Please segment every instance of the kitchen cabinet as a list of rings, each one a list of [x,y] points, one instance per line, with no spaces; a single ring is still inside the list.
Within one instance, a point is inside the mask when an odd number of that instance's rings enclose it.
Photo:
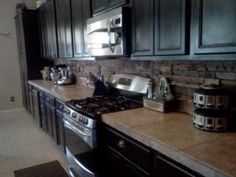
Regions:
[[[35,121],[37,126],[40,127],[41,122],[40,117],[40,110],[39,106],[40,106],[39,102],[39,98],[38,91],[34,88],[32,88],[32,110],[34,121]]]
[[[64,103],[58,100],[56,100],[56,119],[57,135],[57,143],[60,148],[64,153],[66,152],[65,145],[65,137],[64,126],[63,117],[64,109],[63,111],[64,107]]]
[[[47,63],[41,60],[40,56],[39,45],[39,35],[38,28],[37,11],[35,10],[28,10],[25,8],[17,8],[16,11],[15,21],[16,29],[17,40],[18,52],[19,61],[20,75],[22,91],[23,99],[23,105],[26,109],[26,110],[30,112],[30,100],[28,88],[28,80],[35,79],[40,79],[41,75],[40,70],[44,68],[42,67]]]
[[[192,3],[192,43],[191,41],[192,46],[192,50],[193,54],[217,54],[236,53],[236,35],[235,31],[236,25],[236,0],[194,0]]]
[[[155,37],[155,55],[174,55],[185,54],[189,51],[187,51],[188,47],[188,41],[185,40],[188,39],[189,34],[186,29],[186,24],[188,20],[186,22],[186,11],[190,8],[186,8],[187,4],[186,0],[156,0],[155,3],[155,23],[154,21],[155,27],[154,35]]]
[[[95,15],[99,13],[103,12],[107,10],[112,9],[114,8],[125,4],[128,3],[128,0],[92,0],[92,9],[93,15]]]
[[[48,134],[52,137],[55,142],[57,142],[57,131],[56,124],[57,126],[56,120],[55,103],[54,103],[55,101],[53,96],[46,94],[45,95],[45,109],[47,121],[47,130]]]
[[[133,0],[132,5],[132,40],[132,54],[133,56],[152,55],[154,54],[154,26],[154,1],[152,0]]]
[[[187,168],[182,165],[177,163],[170,159],[160,154],[155,157],[155,164],[154,177],[203,177],[203,176]]]
[[[84,57],[88,56],[87,42],[87,38],[86,23],[87,19],[91,17],[90,2],[89,0],[71,0],[71,11],[72,23],[73,49],[74,57]]]
[[[119,131],[104,124],[102,127],[102,136],[103,140],[100,140],[103,145],[103,155],[106,159],[105,160],[107,164],[108,168],[108,176],[121,177],[119,176],[130,177],[203,177],[203,176],[181,164],[152,149],[126,135]]]
[[[47,131],[47,121],[46,114],[45,105],[44,96],[44,92],[40,90],[39,91],[39,99],[40,97],[39,102],[39,107],[40,117],[41,121],[40,126],[44,131]]]
[[[147,56],[170,55],[175,55],[186,54],[188,50],[186,40],[189,34],[186,31],[186,0],[159,0],[155,1],[151,0],[133,0],[132,9],[133,32],[132,51],[132,56]]]
[[[117,131],[109,127],[105,126],[104,129],[104,133],[103,137],[105,138],[105,157],[107,157],[107,162],[109,166],[110,172],[109,172],[111,175],[129,177],[146,177],[151,176],[152,157],[152,153],[149,148],[146,147]]]
[[[69,58],[73,57],[72,38],[71,18],[71,5],[70,0],[57,0],[55,1],[56,7],[56,12],[57,26],[58,44],[59,57],[62,58]]]
[[[55,7],[55,5],[54,0],[49,0],[48,2],[41,7],[40,8],[38,11],[38,16],[40,23],[40,39],[41,37],[40,43],[41,53],[41,57],[45,59],[53,59],[58,58],[57,36],[56,29]]]

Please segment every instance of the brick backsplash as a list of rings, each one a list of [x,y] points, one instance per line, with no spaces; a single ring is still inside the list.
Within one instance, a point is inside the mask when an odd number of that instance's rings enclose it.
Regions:
[[[179,100],[179,110],[191,114],[193,110],[192,101],[192,96],[194,89],[198,88],[199,86],[203,85],[209,81],[213,81],[222,85],[228,88],[230,94],[232,99],[232,104],[235,105],[236,91],[236,62],[227,62],[193,61],[137,61],[125,59],[101,60],[93,61],[65,60],[60,59],[55,61],[55,64],[65,64],[71,66],[72,70],[76,77],[78,83],[85,83],[89,72],[96,73],[101,72],[104,76],[105,81],[112,73],[122,73],[135,74],[151,78],[153,79],[154,87],[158,80],[159,76],[162,75],[168,78],[171,84],[171,88],[173,92],[175,97]]]

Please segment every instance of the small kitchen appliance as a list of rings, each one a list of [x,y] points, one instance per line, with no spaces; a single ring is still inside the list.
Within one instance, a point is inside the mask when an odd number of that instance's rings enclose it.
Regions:
[[[99,121],[102,114],[131,109],[142,107],[142,98],[147,92],[148,84],[150,80],[148,78],[131,75],[123,74],[116,74],[111,76],[109,80],[109,84],[111,87],[106,95],[101,95],[97,96],[89,97],[85,99],[77,100],[73,100],[66,102],[64,118],[65,133],[66,145],[66,154],[68,162],[68,172],[71,177],[101,177],[106,167],[103,162],[104,158],[100,157],[98,152],[99,146],[98,142],[99,136],[98,130],[99,128]]]
[[[70,67],[55,67],[51,68],[51,74],[50,72],[51,78],[54,84],[63,85],[72,84],[73,82],[73,77],[72,72]]]
[[[193,101],[195,108],[193,115],[193,125],[197,128],[208,131],[222,132],[227,130],[228,119],[229,97],[226,90],[225,89],[218,86],[211,85],[209,86],[205,86],[195,90],[193,94]]]

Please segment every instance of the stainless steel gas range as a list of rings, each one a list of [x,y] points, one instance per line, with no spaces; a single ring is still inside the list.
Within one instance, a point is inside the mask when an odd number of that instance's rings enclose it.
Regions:
[[[85,99],[77,100],[73,100],[66,102],[64,118],[65,135],[66,143],[66,154],[68,162],[68,172],[71,177],[101,177],[105,171],[105,167],[103,165],[103,159],[100,155],[98,151],[98,123],[100,120],[102,114],[119,111],[142,107],[142,97],[146,95],[150,79],[143,77],[136,76],[132,75],[120,74],[116,74],[111,76],[109,82],[112,87],[111,91],[112,90],[116,90],[114,95],[112,91],[107,95],[90,97]]]

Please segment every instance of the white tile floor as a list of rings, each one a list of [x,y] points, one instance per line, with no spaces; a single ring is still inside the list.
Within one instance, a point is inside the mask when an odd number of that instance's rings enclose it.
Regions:
[[[62,152],[52,140],[48,135],[36,126],[36,124],[28,113],[22,109],[23,110],[0,111],[0,177],[14,177],[13,171],[15,170],[24,168],[51,161],[58,160],[66,170],[66,161],[65,157]]]

